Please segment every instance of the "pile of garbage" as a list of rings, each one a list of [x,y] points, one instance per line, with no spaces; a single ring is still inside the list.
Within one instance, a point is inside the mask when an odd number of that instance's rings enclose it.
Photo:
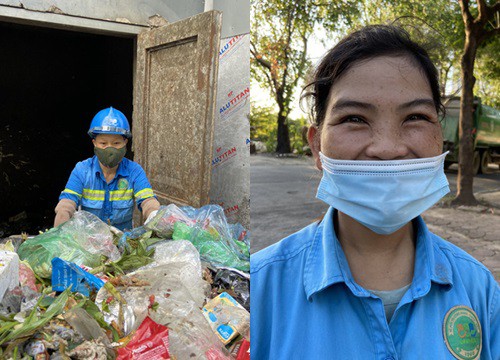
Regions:
[[[93,214],[78,210],[69,221],[32,238],[14,237],[0,245],[0,358],[5,359],[210,359],[249,359],[249,304],[249,234],[240,224],[228,224],[221,207],[211,204],[198,209],[190,207],[179,207],[172,205],[161,207],[156,216],[143,226],[124,233],[103,222]]]

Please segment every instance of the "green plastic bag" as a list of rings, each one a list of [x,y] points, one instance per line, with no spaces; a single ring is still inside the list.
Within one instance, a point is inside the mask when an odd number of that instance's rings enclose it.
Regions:
[[[70,220],[57,227],[26,241],[19,246],[18,250],[18,254],[21,260],[26,260],[32,268],[36,275],[43,278],[50,278],[52,271],[51,262],[54,257],[58,257],[67,261],[73,262],[79,265],[85,265],[89,267],[95,267],[101,265],[106,258],[113,260],[117,260],[120,256],[117,248],[113,244],[113,235],[108,226],[96,216],[88,212],[78,210]]]
[[[174,231],[172,236],[174,240],[188,240],[196,247],[202,259],[216,266],[221,266],[233,268],[247,272],[249,271],[249,261],[240,259],[238,256],[216,231],[210,232],[199,227],[195,226],[190,226],[180,221],[179,221],[174,224]]]

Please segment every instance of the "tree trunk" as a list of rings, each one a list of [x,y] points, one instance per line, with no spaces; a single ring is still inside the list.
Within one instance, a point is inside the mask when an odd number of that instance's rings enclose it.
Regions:
[[[473,74],[474,64],[477,48],[477,39],[474,33],[467,32],[463,55],[461,61],[462,84],[461,97],[461,103],[459,127],[459,167],[457,183],[457,195],[453,202],[455,205],[475,205],[478,203],[473,194],[473,180],[474,176],[473,171],[474,140],[473,131],[473,90],[475,79]]]
[[[290,142],[288,125],[286,121],[288,116],[284,116],[283,111],[280,110],[278,117],[277,140],[277,145],[276,152],[281,154],[286,153],[291,153],[291,149]]]

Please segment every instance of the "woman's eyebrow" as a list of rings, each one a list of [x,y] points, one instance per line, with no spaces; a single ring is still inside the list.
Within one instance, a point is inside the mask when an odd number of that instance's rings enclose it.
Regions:
[[[347,108],[360,108],[370,110],[375,110],[376,106],[370,103],[347,99],[339,99],[332,105],[331,110],[341,110]]]
[[[422,98],[420,99],[416,99],[402,104],[398,106],[399,111],[400,110],[404,110],[413,107],[422,105],[434,108],[435,106],[434,100],[429,98]]]

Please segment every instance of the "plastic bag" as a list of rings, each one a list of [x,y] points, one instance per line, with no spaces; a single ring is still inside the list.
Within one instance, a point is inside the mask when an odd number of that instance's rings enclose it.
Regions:
[[[199,358],[204,359],[229,359],[221,343],[217,338],[202,314],[201,309],[205,298],[210,289],[209,285],[201,277],[201,266],[198,253],[192,244],[186,241],[168,241],[156,244],[156,253],[164,254],[161,258],[161,263],[156,262],[156,266],[149,264],[141,270],[128,274],[128,278],[134,278],[143,286],[116,286],[118,290],[127,303],[122,309],[126,324],[130,316],[130,309],[134,318],[134,326],[126,332],[136,328],[148,316],[157,323],[168,326],[169,330],[170,355],[179,359]],[[118,322],[119,306],[118,302],[112,302],[104,305],[111,294],[103,287],[96,296],[96,303],[102,311],[106,320]]]
[[[249,271],[249,244],[245,229],[239,224],[229,225],[221,207],[217,205],[207,205],[198,209],[186,206],[180,208],[173,204],[161,207],[155,217],[145,224],[143,228],[153,231],[158,237],[187,240],[191,241],[199,251],[202,259],[216,266],[226,266],[236,268],[245,271]]]
[[[168,239],[172,238],[172,236],[174,229],[174,224],[179,221],[187,224],[194,225],[195,221],[187,216],[186,213],[174,204],[171,204],[167,206],[161,206],[156,215],[148,222],[144,226],[146,229],[154,231],[159,237]]]
[[[79,265],[83,264],[92,267],[100,265],[102,261],[101,254],[112,260],[117,260],[120,256],[118,249],[113,243],[113,235],[108,226],[96,216],[86,211],[77,211],[71,219],[59,226],[51,229],[44,233],[26,241],[19,246],[18,253],[20,258],[27,261],[38,276],[45,278],[50,278],[51,274],[51,260],[56,256]]]
[[[240,258],[244,260],[249,260],[249,249],[247,244],[238,240],[237,238],[233,237],[233,232],[230,225],[228,223],[223,208],[218,205],[207,205],[200,208],[195,208],[187,206],[181,208],[188,217],[195,220],[197,228],[203,229],[216,236],[218,236],[218,240],[223,242]],[[235,227],[236,232],[241,231],[240,227]],[[240,235],[238,232],[238,238]]]
[[[181,222],[177,222],[174,226],[173,240],[188,240],[193,243],[193,244],[199,252],[202,259],[216,266],[226,266],[249,272],[249,261],[241,259],[235,251],[233,246],[229,246],[232,239],[222,239],[218,233],[204,229],[198,226],[193,226],[191,227]]]

